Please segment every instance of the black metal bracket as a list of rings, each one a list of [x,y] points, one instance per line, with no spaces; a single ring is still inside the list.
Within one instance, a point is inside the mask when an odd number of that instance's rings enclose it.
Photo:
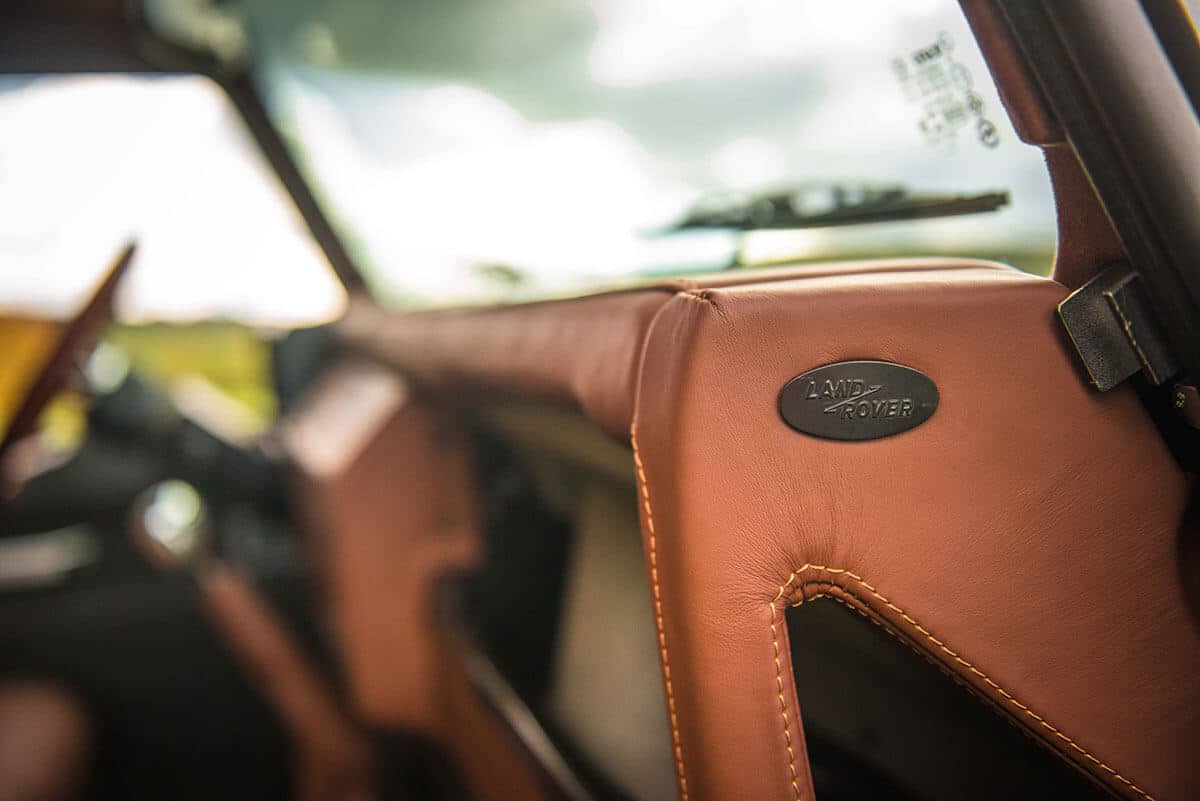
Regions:
[[[1094,386],[1102,392],[1109,390],[1140,371],[1153,386],[1160,386],[1180,372],[1180,368],[1154,315],[1141,283],[1140,274],[1127,264],[1119,263],[1106,268],[1059,304],[1058,314]]]

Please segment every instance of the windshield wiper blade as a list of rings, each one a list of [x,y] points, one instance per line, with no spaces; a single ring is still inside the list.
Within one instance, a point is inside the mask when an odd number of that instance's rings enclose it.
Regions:
[[[681,219],[657,233],[666,234],[702,229],[718,229],[738,231],[816,228],[947,217],[995,211],[1009,204],[1010,196],[1007,191],[994,191],[975,194],[915,193],[902,186],[884,186],[837,184],[813,184],[749,194],[727,193],[704,199],[691,208]]]

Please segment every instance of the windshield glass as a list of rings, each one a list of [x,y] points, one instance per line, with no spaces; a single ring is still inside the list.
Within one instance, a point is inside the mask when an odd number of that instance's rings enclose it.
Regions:
[[[116,299],[116,316],[126,322],[177,321],[226,318],[250,325],[281,328],[314,325],[338,316],[345,300],[340,285],[226,97],[214,83],[195,76],[86,75],[0,76],[0,320],[22,317],[68,319],[77,312],[123,245],[134,240],[140,246]]]
[[[938,254],[995,258],[1035,272],[1048,271],[1054,247],[1054,206],[1040,152],[1016,138],[957,3],[946,0],[843,0],[837,3],[795,0],[415,0],[403,3],[308,1],[285,5],[251,1],[242,10],[270,109],[375,290],[393,304],[414,305],[514,299],[578,292],[643,278],[794,261]]]

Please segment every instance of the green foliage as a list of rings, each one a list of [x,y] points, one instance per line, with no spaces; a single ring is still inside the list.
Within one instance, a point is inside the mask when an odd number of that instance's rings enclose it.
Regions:
[[[128,354],[134,370],[165,387],[183,377],[200,377],[244,406],[265,429],[275,418],[278,405],[272,389],[269,343],[263,334],[245,326],[223,320],[186,324],[113,325],[106,338]]]

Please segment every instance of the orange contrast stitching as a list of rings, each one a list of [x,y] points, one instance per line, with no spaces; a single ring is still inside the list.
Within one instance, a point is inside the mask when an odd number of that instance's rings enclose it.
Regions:
[[[783,589],[781,585],[780,592],[770,605],[772,641],[774,652],[774,660],[776,668],[776,679],[780,712],[784,726],[785,744],[788,756],[788,764],[795,801],[800,801],[801,795],[798,783],[798,777],[795,765],[795,755],[790,732],[790,720],[787,712],[784,688],[782,666],[778,641],[776,622],[776,606],[783,593]]]
[[[908,649],[949,678],[957,685],[986,705],[995,705],[994,701],[980,688],[973,684],[952,668],[927,651],[922,651],[916,644],[900,635],[891,625],[883,622],[841,596],[830,592],[819,591],[812,596],[804,597],[790,605],[794,608],[815,600],[826,598],[852,611],[878,628],[891,638]],[[831,581],[818,581],[813,583],[816,587],[826,586],[837,589],[864,606],[869,606],[857,593]],[[1021,729],[1020,734],[1035,742],[1038,747],[1060,756],[1053,749],[1053,745],[1036,737],[1034,732]],[[1083,765],[1072,765],[1072,767],[1082,773],[1087,770]],[[1017,729],[1020,724],[1014,720],[1008,723]]]
[[[647,481],[643,464],[639,454],[636,432],[636,422],[631,427],[631,439],[639,486],[641,493],[649,536],[649,557],[656,625],[667,698],[676,768],[679,780],[682,801],[688,801],[687,779],[684,766],[670,666],[663,619],[661,597],[657,570],[656,535]]]
[[[702,303],[708,305],[715,305],[711,297],[711,291],[704,289],[691,289],[678,293],[682,298],[693,301]]]
[[[881,602],[900,616],[941,650],[1001,695],[1005,700],[1088,760],[1111,775],[1147,801],[1156,801],[1153,797],[1110,766],[1092,754],[1013,696],[971,663],[963,658],[921,625],[902,609],[893,603],[862,577],[848,570],[807,563],[791,574],[770,604],[772,636],[776,653],[777,683],[784,722],[785,738],[788,745],[789,767],[795,777],[794,755],[784,701],[782,671],[779,653],[775,619],[777,606],[798,576],[806,570],[821,571],[837,575],[843,575],[859,583]],[[804,602],[803,598],[795,606]]]

